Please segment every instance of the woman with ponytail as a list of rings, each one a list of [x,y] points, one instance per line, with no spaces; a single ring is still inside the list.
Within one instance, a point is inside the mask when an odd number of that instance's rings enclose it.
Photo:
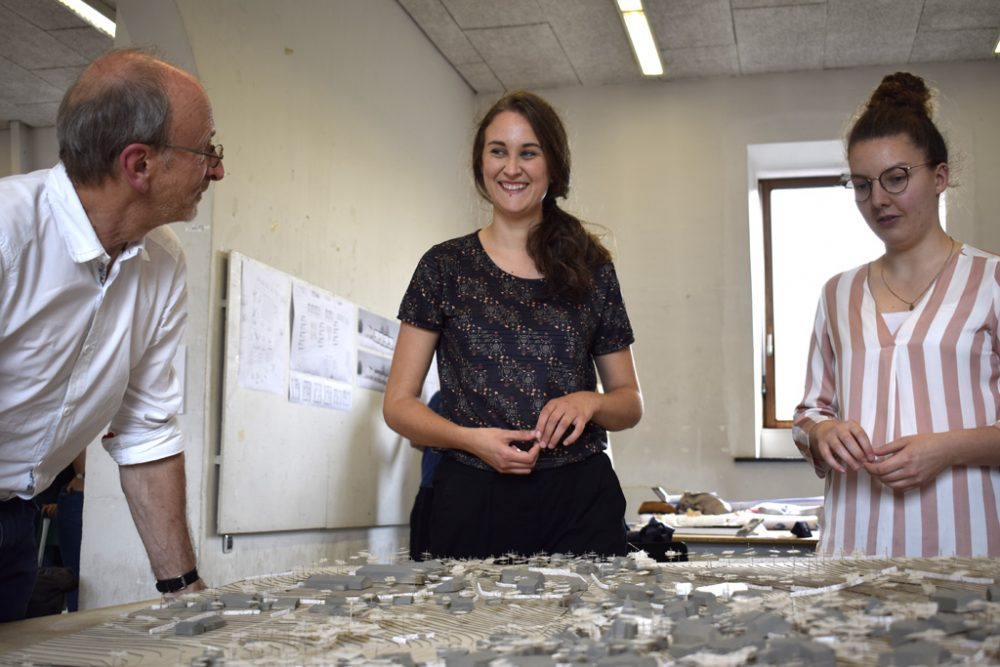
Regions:
[[[1000,556],[1000,282],[1000,258],[954,239],[941,226],[938,203],[950,180],[947,145],[931,117],[931,92],[922,79],[907,72],[885,76],[852,126],[847,139],[848,185],[867,224],[884,244],[886,253],[873,261],[832,278],[821,293],[810,354],[805,395],[796,412],[793,432],[797,445],[826,485],[820,552],[836,555],[859,553],[887,556]]]
[[[481,120],[473,144],[472,167],[477,190],[492,206],[492,223],[474,233],[433,246],[419,262],[398,313],[402,323],[385,396],[384,415],[388,426],[413,442],[431,443],[446,453],[435,474],[428,553],[433,557],[480,558],[547,553],[625,555],[624,495],[606,454],[607,432],[633,427],[642,415],[642,399],[630,349],[634,339],[609,251],[557,202],[569,191],[570,157],[565,129],[553,108],[536,94],[517,92],[502,97]],[[441,415],[434,414],[419,398],[424,378],[436,353],[441,385]]]

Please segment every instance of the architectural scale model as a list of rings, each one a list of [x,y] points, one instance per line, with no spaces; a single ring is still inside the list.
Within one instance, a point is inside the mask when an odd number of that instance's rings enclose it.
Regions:
[[[993,559],[844,559],[763,557],[752,552],[683,563],[656,563],[640,553],[607,562],[554,557],[516,561],[443,561],[373,564],[362,555],[354,562],[252,578],[140,610],[95,627],[0,656],[1,665],[189,665],[193,666],[294,665],[443,665],[450,667],[497,665],[812,665],[1000,665],[1000,561]]]

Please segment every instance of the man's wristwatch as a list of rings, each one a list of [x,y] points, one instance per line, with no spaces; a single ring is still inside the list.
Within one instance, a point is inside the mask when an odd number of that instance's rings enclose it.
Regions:
[[[190,571],[178,577],[167,579],[161,579],[156,581],[156,589],[162,593],[171,593],[182,589],[193,583],[199,579],[198,570],[195,568]]]

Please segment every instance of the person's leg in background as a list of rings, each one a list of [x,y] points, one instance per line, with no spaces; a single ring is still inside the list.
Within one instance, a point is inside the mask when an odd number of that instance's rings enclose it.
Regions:
[[[84,492],[64,490],[59,495],[58,501],[57,522],[60,548],[63,566],[72,570],[79,579],[80,571],[80,555],[82,535],[82,515],[84,499]],[[67,592],[67,610],[71,612],[78,610],[78,600],[79,588]]]
[[[0,622],[23,619],[35,584],[38,568],[38,547],[35,536],[35,521],[36,509],[31,502],[16,498],[6,501],[0,501]]]

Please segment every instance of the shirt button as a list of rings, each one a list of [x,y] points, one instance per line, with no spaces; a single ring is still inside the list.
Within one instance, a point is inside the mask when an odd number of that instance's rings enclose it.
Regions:
[[[69,407],[64,407],[63,412],[63,414],[64,416],[68,416],[71,412],[71,408]]]

